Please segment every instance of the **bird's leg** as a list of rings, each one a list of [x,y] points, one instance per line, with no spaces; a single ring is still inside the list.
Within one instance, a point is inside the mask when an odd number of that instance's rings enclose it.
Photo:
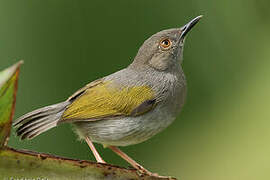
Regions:
[[[102,163],[106,163],[101,157],[97,151],[91,140],[87,137],[85,137],[85,140],[90,148],[95,157],[95,159],[98,161],[96,162]]]
[[[153,173],[152,173],[143,167],[131,158],[117,147],[115,146],[110,146],[108,147],[118,155],[128,162],[130,164],[141,173],[150,175],[151,176],[158,176],[157,174]]]

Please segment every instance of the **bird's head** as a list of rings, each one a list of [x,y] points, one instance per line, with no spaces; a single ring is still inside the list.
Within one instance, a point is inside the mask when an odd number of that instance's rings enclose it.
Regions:
[[[181,65],[182,60],[183,48],[186,36],[188,33],[201,18],[203,16],[198,16],[185,25],[180,28],[169,29],[161,31],[153,35],[145,41],[139,50],[133,62],[130,66],[132,68],[142,69],[150,67],[156,70],[161,71],[171,71],[177,68]]]

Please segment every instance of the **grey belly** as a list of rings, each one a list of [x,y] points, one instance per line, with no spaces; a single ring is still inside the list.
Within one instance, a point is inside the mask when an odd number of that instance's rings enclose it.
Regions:
[[[127,117],[115,119],[100,120],[94,121],[82,122],[78,122],[74,123],[76,129],[80,137],[84,137],[86,136],[90,138],[94,142],[100,143],[106,146],[106,145],[121,146],[125,146],[142,142],[150,138],[167,127],[176,118],[169,114],[168,114],[160,107],[156,107],[155,109],[143,115],[135,117]]]

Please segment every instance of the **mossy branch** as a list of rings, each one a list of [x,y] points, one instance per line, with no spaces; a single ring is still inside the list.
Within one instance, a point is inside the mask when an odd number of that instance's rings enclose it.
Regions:
[[[107,179],[116,179],[114,180],[123,179],[141,179],[150,180],[159,179],[159,178],[147,176],[140,176],[135,169],[127,169],[107,164],[101,164],[87,161],[70,159],[66,158],[58,157],[52,155],[44,154],[23,150],[17,150],[10,148],[6,147],[0,151],[0,172],[2,172],[0,175],[0,179],[9,178],[24,178],[28,179],[32,178],[37,179],[37,178],[50,179],[92,179],[96,180]]]

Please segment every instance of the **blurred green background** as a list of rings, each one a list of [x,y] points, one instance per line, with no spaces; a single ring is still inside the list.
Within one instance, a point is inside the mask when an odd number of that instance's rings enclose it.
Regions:
[[[266,180],[270,179],[270,79],[270,30],[269,11],[270,1],[264,0],[226,0],[221,1],[201,0],[177,1],[144,0],[128,1],[124,0],[114,1],[37,0],[12,0],[6,1],[0,0],[0,68],[3,69],[23,58],[25,62],[21,70],[15,118],[36,108],[56,103],[64,100],[76,90],[91,81],[114,72],[127,66],[132,60],[143,41],[154,33],[163,29],[182,26],[197,15],[203,14],[204,18],[200,22],[192,31],[186,41],[183,66],[187,77],[188,85],[188,97],[182,113],[170,127],[150,140],[140,144],[121,148],[128,154],[153,172],[177,177],[183,180]],[[9,145],[16,148],[34,150],[73,158],[95,160],[84,142],[79,142],[70,125],[66,124],[45,133],[30,141],[21,141],[15,136],[13,131]],[[107,162],[124,166],[128,165],[109,150],[97,145],[98,149]]]

